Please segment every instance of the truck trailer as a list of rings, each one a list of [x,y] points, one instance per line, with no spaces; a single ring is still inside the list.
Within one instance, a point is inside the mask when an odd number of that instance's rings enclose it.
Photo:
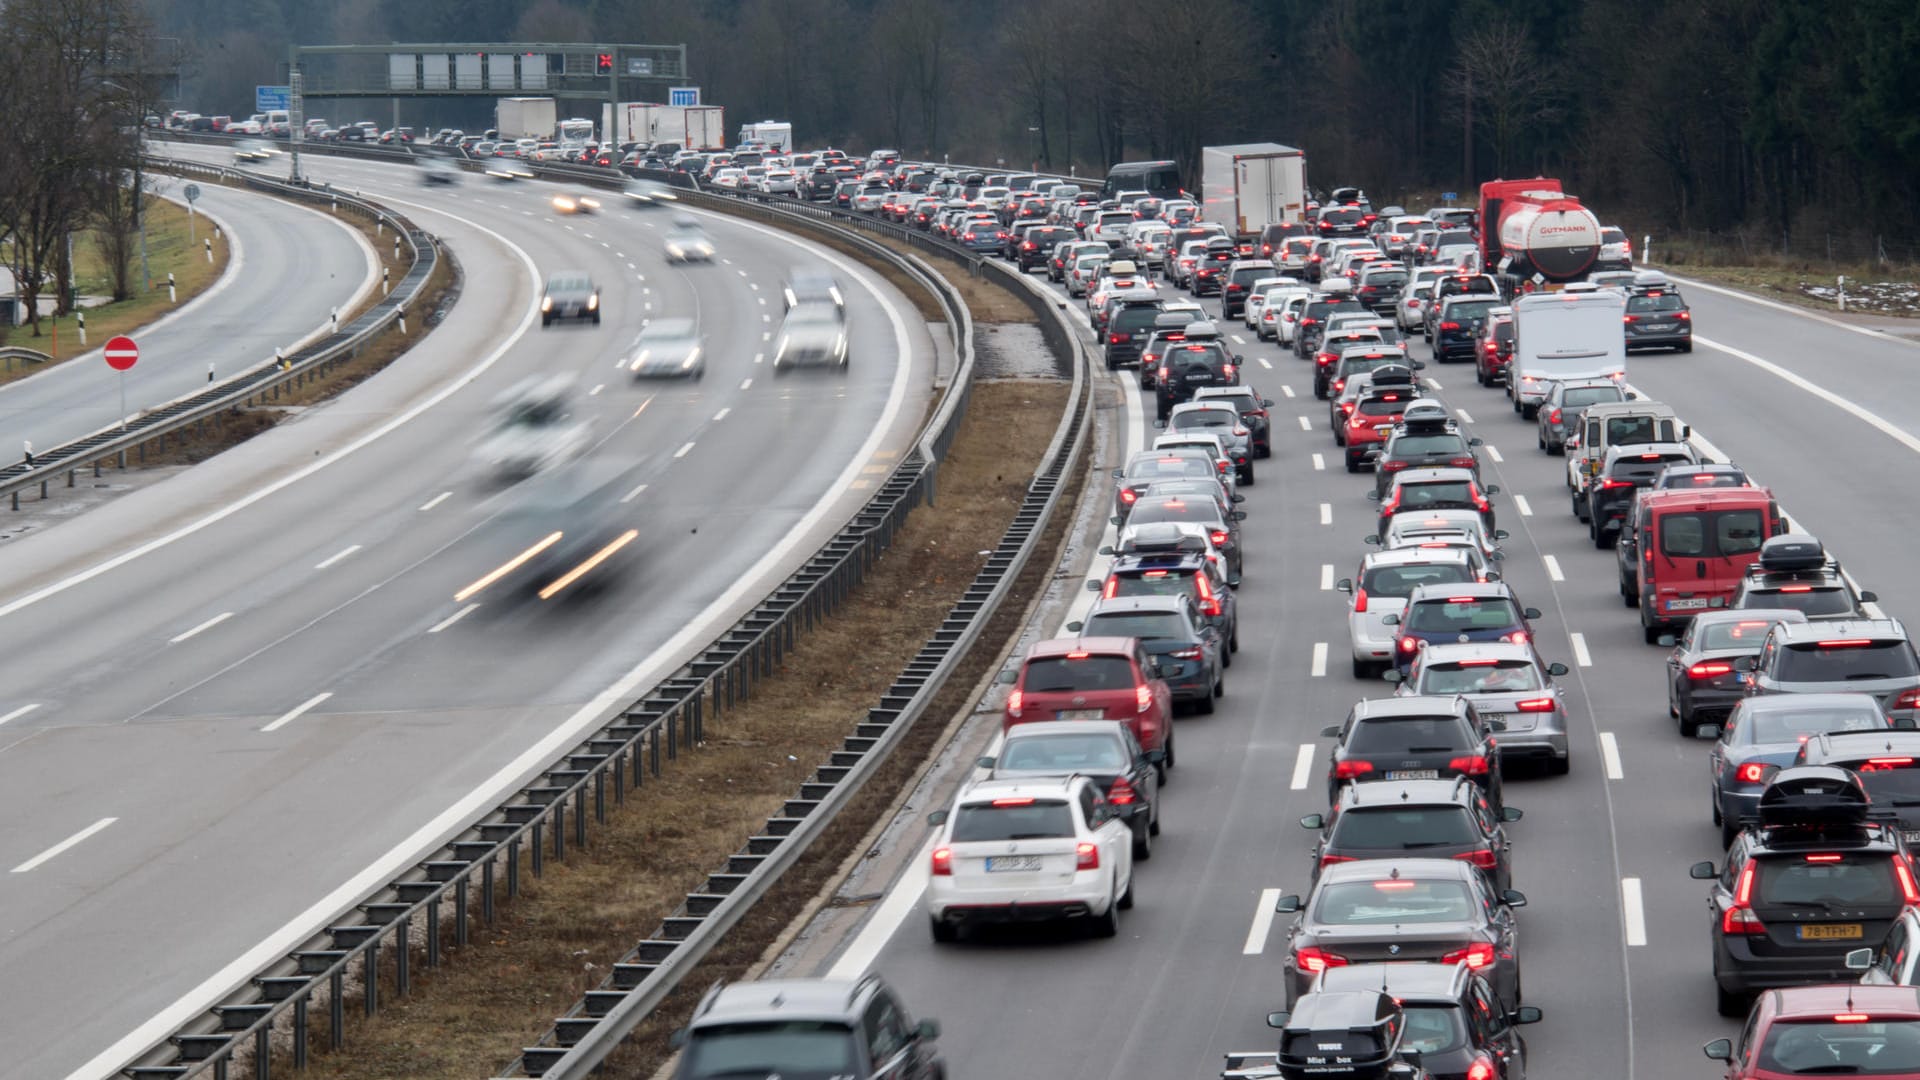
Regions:
[[[1202,147],[1201,166],[1202,218],[1225,226],[1237,239],[1256,239],[1267,225],[1299,222],[1307,204],[1305,152],[1271,142]]]
[[[499,99],[496,106],[495,126],[501,139],[510,141],[518,138],[555,139],[558,125],[556,101],[549,97],[511,97]]]
[[[674,143],[691,150],[718,150],[726,148],[724,110],[721,106],[674,106],[655,103],[636,102],[604,107],[607,131],[615,144],[636,143],[647,144]]]

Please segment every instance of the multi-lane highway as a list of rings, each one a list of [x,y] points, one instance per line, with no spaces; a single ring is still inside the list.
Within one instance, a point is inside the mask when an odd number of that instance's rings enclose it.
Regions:
[[[759,225],[710,216],[721,259],[710,266],[667,266],[660,237],[666,218],[622,209],[591,218],[554,220],[545,183],[426,188],[403,166],[313,159],[310,175],[388,202],[444,238],[466,272],[463,296],[451,317],[411,354],[344,396],[201,466],[88,513],[84,529],[55,529],[13,547],[0,571],[0,642],[9,673],[0,705],[0,893],[0,1077],[100,1076],[169,1032],[191,1003],[233,985],[482,811],[602,715],[675,666],[814,549],[869,493],[874,468],[897,461],[925,413],[937,350],[909,303],[863,267]],[[577,375],[574,415],[591,423],[594,465],[614,493],[608,514],[638,535],[603,592],[530,599],[519,574],[470,593],[525,550],[526,501],[491,484],[470,455],[496,394],[530,374]],[[773,375],[770,362],[788,267],[826,261],[848,289],[852,368]],[[705,380],[640,385],[615,367],[644,323],[670,314],[697,318],[709,342]],[[602,287],[604,324],[540,327],[537,307],[544,274],[568,268],[588,271]]]
[[[1159,1080],[1215,1073],[1225,1051],[1273,1049],[1264,1014],[1281,1006],[1288,917],[1271,915],[1275,897],[1308,890],[1311,837],[1296,820],[1324,809],[1327,743],[1316,735],[1362,696],[1385,696],[1388,685],[1354,681],[1346,665],[1345,599],[1331,585],[1354,572],[1375,524],[1370,478],[1346,474],[1305,363],[1224,321],[1252,383],[1273,400],[1274,455],[1246,494],[1246,583],[1240,591],[1241,646],[1219,713],[1182,719],[1179,765],[1163,797],[1165,832],[1137,879],[1138,906],[1123,917],[1118,941],[1023,931],[935,947],[920,907],[903,902],[925,883],[923,824],[901,829],[904,872],[840,951],[806,939],[783,973],[881,971],[916,1012],[942,1021],[941,1046],[953,1075]],[[1564,663],[1573,737],[1572,775],[1517,779],[1506,794],[1527,816],[1513,827],[1515,884],[1531,901],[1520,914],[1525,1002],[1545,1009],[1545,1023],[1527,1029],[1531,1076],[1658,1080],[1713,1072],[1698,1046],[1738,1027],[1715,1014],[1704,885],[1687,877],[1689,863],[1722,855],[1709,817],[1703,743],[1679,738],[1666,714],[1661,649],[1644,645],[1634,613],[1619,602],[1613,552],[1596,550],[1568,509],[1562,458],[1547,458],[1499,391],[1477,387],[1468,366],[1430,364],[1423,374],[1469,432],[1482,438],[1487,480],[1499,484],[1506,578],[1544,617],[1534,622],[1543,655]],[[1911,387],[1916,346],[1799,311],[1689,285],[1697,335],[1693,354],[1634,354],[1628,380],[1646,395],[1673,404],[1699,436],[1771,486],[1798,525],[1821,537],[1892,616],[1908,614],[1920,421],[1892,405]],[[1125,372],[1126,416],[1113,453],[1150,442],[1150,403]]]
[[[289,353],[311,336],[328,331],[332,312],[345,313],[378,284],[379,265],[370,244],[353,227],[318,210],[252,192],[203,184],[197,202],[203,237],[219,222],[231,254],[223,274],[204,292],[137,333],[142,358],[124,377],[98,358],[99,336],[92,340],[96,350],[0,388],[0,447],[12,451],[27,442],[42,451],[120,422],[123,378],[127,413],[136,413],[206,387],[209,366],[221,380],[272,357],[277,347]]]

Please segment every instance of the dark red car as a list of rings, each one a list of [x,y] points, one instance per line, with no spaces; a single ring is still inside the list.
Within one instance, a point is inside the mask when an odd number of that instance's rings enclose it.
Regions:
[[[1727,1063],[1725,1080],[1785,1080],[1812,1075],[1867,1075],[1890,1078],[1920,1078],[1920,990],[1913,987],[1830,984],[1769,990],[1759,996],[1738,1039],[1716,1039],[1702,1047],[1707,1057]]]
[[[1034,721],[1105,719],[1126,722],[1144,750],[1164,749],[1166,769],[1174,765],[1171,691],[1148,654],[1137,638],[1088,636],[1045,640],[1031,646],[1003,708],[1003,727]]]
[[[1514,317],[1509,313],[1493,313],[1483,322],[1475,351],[1476,379],[1483,386],[1505,385],[1508,369],[1512,359],[1515,336]]]

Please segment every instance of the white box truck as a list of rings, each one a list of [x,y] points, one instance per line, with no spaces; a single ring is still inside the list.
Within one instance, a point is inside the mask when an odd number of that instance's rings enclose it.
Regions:
[[[501,139],[509,141],[520,138],[555,139],[558,123],[555,99],[546,97],[511,97],[499,99],[496,106],[495,126]]]
[[[718,151],[727,149],[726,128],[723,106],[703,106],[684,107],[685,137],[682,141],[684,148],[703,151]]]
[[[1299,222],[1307,201],[1304,151],[1270,142],[1202,147],[1201,166],[1202,218],[1222,225],[1238,239],[1256,239],[1268,224]]]
[[[777,152],[791,151],[793,147],[791,122],[769,121],[746,123],[740,129],[737,145],[746,145],[757,141],[762,142],[771,150]]]
[[[686,149],[717,150],[725,148],[724,108],[717,106],[673,106],[654,103],[624,103],[611,109],[611,129],[616,143],[635,142],[648,144],[675,143]]]
[[[1515,339],[1508,384],[1515,408],[1532,420],[1554,381],[1603,378],[1623,380],[1627,369],[1624,324],[1626,297],[1620,291],[1578,284],[1556,292],[1531,293],[1517,298],[1512,305],[1515,315]]]

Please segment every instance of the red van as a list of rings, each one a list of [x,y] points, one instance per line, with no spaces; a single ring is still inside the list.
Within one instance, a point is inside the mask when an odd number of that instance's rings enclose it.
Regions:
[[[1171,691],[1137,638],[1086,636],[1036,641],[1025,657],[1004,706],[1003,728],[1024,722],[1090,719],[1117,720],[1128,724],[1143,748],[1165,750],[1164,769],[1174,766]]]
[[[1629,606],[1639,606],[1645,640],[1652,644],[1664,633],[1682,627],[1694,613],[1727,607],[1747,567],[1757,562],[1763,542],[1786,530],[1778,505],[1768,488],[1720,487],[1716,488],[1648,490],[1638,493],[1628,526],[1622,530],[1619,555],[1622,597]]]

